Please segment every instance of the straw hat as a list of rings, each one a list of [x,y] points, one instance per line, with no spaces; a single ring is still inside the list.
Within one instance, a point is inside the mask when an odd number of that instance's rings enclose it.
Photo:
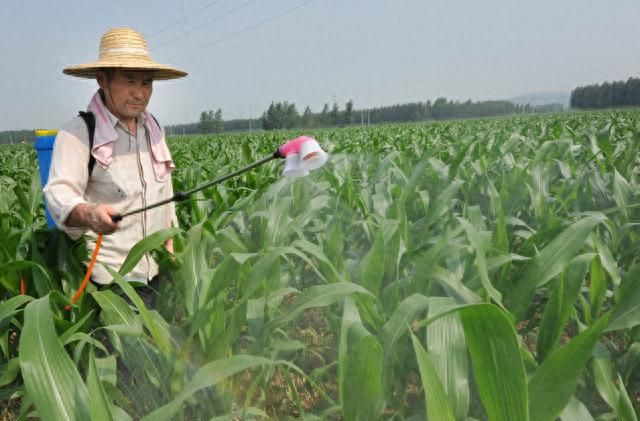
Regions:
[[[96,78],[96,70],[108,68],[122,68],[140,70],[154,71],[154,79],[161,80],[180,78],[186,76],[186,72],[174,68],[170,66],[157,63],[150,58],[146,42],[142,35],[136,31],[128,28],[116,28],[108,31],[101,37],[98,61],[67,67],[62,72],[68,75],[86,78]]]

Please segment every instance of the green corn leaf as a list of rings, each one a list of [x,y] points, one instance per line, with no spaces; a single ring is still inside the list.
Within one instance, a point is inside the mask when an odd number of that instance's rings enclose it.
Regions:
[[[629,217],[629,206],[633,201],[633,192],[631,184],[614,168],[613,193],[613,197],[623,216],[625,221],[628,221]]]
[[[166,229],[156,232],[146,237],[134,245],[129,252],[118,273],[123,276],[133,270],[138,263],[144,256],[147,253],[161,246],[169,239],[175,236],[181,232],[180,228],[171,227]]]
[[[464,228],[470,243],[475,253],[475,259],[476,267],[480,277],[481,282],[486,292],[492,300],[499,304],[502,304],[502,294],[494,288],[489,278],[485,251],[486,253],[486,248],[477,230],[467,221],[461,218],[456,218]]]
[[[385,401],[382,386],[382,366],[383,352],[382,347],[375,337],[368,332],[362,324],[356,307],[352,299],[346,297],[341,330],[339,353],[339,371],[340,401],[344,418],[356,421],[362,421],[376,419],[381,415]]]
[[[184,401],[196,392],[202,389],[213,386],[234,375],[245,370],[261,366],[270,365],[275,363],[271,360],[262,357],[249,355],[233,355],[233,356],[212,362],[204,365],[197,370],[193,377],[177,395],[172,401],[143,417],[141,421],[158,421],[173,420],[175,415],[181,407]]]
[[[549,356],[540,366],[529,380],[529,409],[531,421],[553,421],[562,411],[569,401],[574,392],[579,379],[593,351],[595,345],[608,321],[608,315],[603,317],[586,330]]]
[[[563,421],[594,421],[594,419],[589,412],[582,402],[573,397],[572,397],[567,405],[564,409],[559,418]]]
[[[528,406],[527,387],[523,362],[520,355],[519,346],[514,327],[503,311],[491,304],[476,304],[462,307],[458,309],[464,329],[466,340],[473,365],[473,369],[478,390],[489,419],[497,421],[528,420]]]
[[[162,331],[154,320],[149,310],[129,282],[124,279],[119,273],[107,267],[107,269],[115,281],[139,310],[142,321],[149,331],[159,349],[167,355],[169,355],[171,351],[170,337],[169,337]]]
[[[617,419],[621,421],[638,421],[634,408],[621,377],[618,374],[619,393],[619,397],[616,410],[617,415]]]
[[[604,269],[599,256],[593,258],[590,269],[590,287],[591,309],[591,317],[597,319],[606,297],[607,287]]]
[[[395,346],[399,339],[407,333],[407,328],[419,314],[429,307],[430,299],[420,294],[415,294],[400,302],[391,316],[381,329],[380,338],[385,350],[385,360],[394,353]]]
[[[433,203],[436,204],[428,212],[427,219],[430,225],[438,222],[452,205],[453,200],[464,183],[462,180],[455,180],[450,182],[448,186],[443,190]]]
[[[539,361],[544,361],[549,354],[555,349],[572,312],[585,277],[589,265],[594,259],[593,254],[585,254],[577,257],[572,260],[565,271],[561,274],[560,279],[549,287],[550,291],[550,297],[545,308],[536,340],[536,347]]]
[[[102,386],[98,371],[96,367],[95,356],[92,349],[89,355],[87,381],[88,392],[91,398],[90,407],[92,421],[113,421],[112,411],[110,403]]]
[[[179,256],[180,266],[175,275],[178,281],[185,286],[181,290],[183,293],[186,310],[189,315],[193,315],[198,311],[200,300],[206,300],[208,289],[211,288],[210,277],[210,271],[208,268],[205,255],[201,251],[206,245],[206,233],[203,229],[202,224],[196,224],[188,232],[187,237],[188,241],[186,246]]]
[[[140,316],[134,313],[125,301],[110,290],[94,291],[92,295],[101,309],[100,317],[103,325],[111,327],[107,330],[113,333],[110,337],[114,347],[122,357],[124,364],[131,370],[143,367],[147,376],[157,383],[161,379],[166,378],[166,369],[159,361],[156,355],[158,351],[150,346],[142,335],[142,328],[143,322]],[[159,406],[159,402],[154,399],[149,403],[155,406]],[[153,393],[148,396],[154,397]],[[129,343],[129,347],[124,346]]]
[[[456,419],[465,419],[468,414],[470,403],[469,374],[468,366],[467,345],[465,339],[464,329],[458,314],[452,312],[428,325],[426,330],[427,338],[427,350],[431,361],[441,381]],[[445,311],[449,308],[455,307],[455,302],[450,298],[430,297],[429,316],[434,316]]]
[[[373,294],[377,295],[381,287],[384,275],[384,262],[385,253],[384,240],[382,231],[378,231],[371,248],[361,261],[359,268],[360,285],[363,286]]]
[[[625,382],[629,382],[629,377],[634,373],[637,367],[640,362],[640,342],[634,342],[627,350],[625,357],[624,366],[622,371]]]
[[[20,363],[18,357],[10,359],[6,364],[0,366],[0,387],[4,387],[14,381],[20,372]]]
[[[298,296],[287,312],[271,320],[265,328],[266,331],[271,331],[274,327],[295,319],[307,309],[318,307],[323,307],[334,303],[354,293],[358,293],[370,295],[368,291],[359,285],[347,282],[341,282],[333,284],[314,286],[308,289]]]
[[[415,336],[411,334],[414,349],[418,363],[421,378],[424,389],[426,407],[427,419],[431,421],[455,421],[445,390],[434,366],[429,356]]]
[[[441,284],[443,288],[447,291],[448,295],[455,298],[458,303],[470,304],[482,302],[482,298],[462,283],[458,277],[452,272],[437,265],[432,265],[422,274],[425,276],[434,280]]]
[[[602,344],[596,343],[595,350],[593,354],[592,367],[592,371],[595,385],[599,395],[607,404],[610,408],[615,409],[619,398],[619,393],[613,382],[612,375],[613,370],[612,367],[611,354]]]
[[[38,411],[40,417],[45,420],[63,421],[84,420],[90,419],[89,404],[89,393],[77,370],[56,335],[49,303],[49,297],[46,296],[30,303],[25,309],[25,323],[20,340],[20,364],[25,386]]]
[[[612,312],[609,323],[605,331],[611,331],[633,327],[640,324],[640,288],[637,287],[637,282],[640,277],[640,265],[634,265],[623,277],[617,294],[618,300]]]
[[[516,285],[508,295],[506,300],[507,308],[512,310],[517,320],[520,320],[531,303],[535,289],[547,283],[565,269],[568,264],[582,248],[584,243],[595,227],[607,218],[601,214],[594,214],[572,224],[563,231],[538,253],[534,257],[527,265],[522,274],[516,281]]]
[[[20,311],[19,308],[26,303],[32,300],[33,298],[26,295],[18,295],[0,303],[0,326],[6,321],[10,319],[14,316]]]

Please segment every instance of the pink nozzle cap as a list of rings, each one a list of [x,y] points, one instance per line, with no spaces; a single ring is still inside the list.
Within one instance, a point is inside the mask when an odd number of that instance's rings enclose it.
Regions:
[[[303,143],[310,141],[314,141],[316,140],[308,136],[300,136],[280,146],[279,149],[280,154],[284,157],[292,153],[300,153],[300,150]]]

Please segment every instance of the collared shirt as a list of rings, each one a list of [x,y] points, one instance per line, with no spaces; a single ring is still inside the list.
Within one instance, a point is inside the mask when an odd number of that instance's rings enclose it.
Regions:
[[[96,162],[90,178],[88,169],[89,153],[88,129],[82,117],[76,117],[59,131],[55,141],[48,181],[43,191],[48,208],[57,226],[75,239],[86,234],[89,252],[94,251],[97,234],[86,228],[70,227],[64,224],[72,209],[80,203],[111,205],[120,214],[172,197],[173,191],[171,177],[159,183],[154,175],[144,115],[138,118],[136,134],[132,134],[124,123],[107,110],[107,114],[118,135],[114,147],[112,164],[105,168]],[[175,205],[171,203],[141,213],[126,217],[119,223],[120,229],[109,235],[105,235],[91,276],[93,281],[102,284],[113,282],[104,265],[118,271],[131,249],[137,242],[156,231],[177,225]],[[158,266],[151,256],[145,255],[125,279],[146,282],[158,273]]]

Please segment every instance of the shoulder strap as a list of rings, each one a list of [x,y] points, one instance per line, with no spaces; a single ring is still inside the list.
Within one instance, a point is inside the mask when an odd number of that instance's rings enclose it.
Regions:
[[[162,132],[162,127],[159,123],[155,116],[153,114],[149,113],[149,115],[153,118],[157,125],[160,129]]]
[[[89,155],[88,170],[89,176],[90,178],[96,161],[94,157],[91,153],[94,141],[95,125],[95,118],[92,112],[79,111],[79,115],[84,121],[87,127],[89,136]]]

